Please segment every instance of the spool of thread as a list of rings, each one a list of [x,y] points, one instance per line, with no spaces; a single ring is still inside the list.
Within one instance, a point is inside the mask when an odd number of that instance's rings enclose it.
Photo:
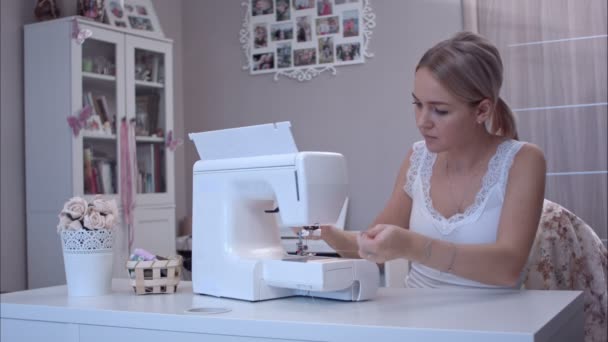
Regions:
[[[156,256],[145,250],[140,248],[136,248],[133,253],[134,254],[141,257],[144,261],[156,260]]]

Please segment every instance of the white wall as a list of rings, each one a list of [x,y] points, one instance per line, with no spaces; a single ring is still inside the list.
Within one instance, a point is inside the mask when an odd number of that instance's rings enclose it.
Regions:
[[[423,52],[432,45],[462,29],[460,0],[371,0],[377,25],[373,32],[370,49],[376,56],[362,65],[339,67],[337,77],[326,73],[309,82],[302,83],[283,77],[276,83],[270,74],[251,76],[240,68],[245,63],[238,38],[244,12],[240,0],[212,1],[184,0],[183,8],[184,60],[184,87],[185,133],[281,121],[290,121],[299,150],[335,151],[344,154],[348,162],[350,182],[350,206],[347,221],[348,229],[365,229],[385,203],[392,189],[398,168],[411,144],[420,138],[414,123],[411,97],[414,69]],[[191,208],[191,179],[190,168],[198,158],[192,142],[186,141],[186,161],[188,208]]]

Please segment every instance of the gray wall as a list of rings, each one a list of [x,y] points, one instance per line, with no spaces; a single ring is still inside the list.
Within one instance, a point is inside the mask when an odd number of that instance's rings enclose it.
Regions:
[[[24,289],[26,286],[25,197],[24,120],[23,87],[23,25],[34,21],[32,1],[10,0],[2,0],[0,10],[0,192],[0,291],[5,292]]]
[[[300,82],[282,77],[276,83],[270,75],[250,75],[240,67],[245,63],[238,37],[244,11],[240,0],[212,1],[184,0],[183,37],[188,44],[184,51],[184,104],[186,133],[282,121],[291,121],[293,134],[300,150],[334,151],[344,154],[348,162],[351,200],[347,220],[348,229],[360,230],[367,227],[388,199],[399,166],[411,144],[420,138],[414,122],[411,98],[415,65],[425,50],[438,41],[462,29],[460,0],[371,0],[377,25],[373,32],[370,49],[376,56],[362,65],[339,67],[336,77],[326,73],[309,82]],[[188,209],[191,209],[191,181],[190,168],[198,158],[192,142],[186,141],[186,156]]]
[[[25,185],[24,128],[23,81],[23,25],[35,22],[33,11],[35,0],[2,0],[0,10],[0,83],[1,87],[0,98],[0,192],[0,292],[7,292],[25,289],[27,285],[26,254]],[[183,44],[182,35],[182,1],[153,0],[161,25],[166,36],[174,40],[175,81],[174,79],[175,111],[174,123],[176,132],[182,132],[184,127],[183,112],[182,51]],[[176,217],[182,217],[187,213],[184,176],[184,149],[179,149],[175,152],[176,172]],[[76,15],[76,0],[58,0],[62,15]],[[55,222],[49,222],[49,229],[54,229]]]
[[[164,34],[175,41],[175,132],[187,141],[176,153],[176,217],[179,219],[191,213],[191,168],[197,157],[193,145],[186,139],[187,133],[279,121],[291,121],[294,135],[300,150],[336,151],[345,154],[349,166],[351,204],[347,222],[350,229],[363,229],[369,224],[385,202],[391,190],[397,169],[408,148],[419,137],[414,125],[410,95],[415,64],[425,49],[462,28],[460,0],[375,0],[371,1],[377,20],[369,49],[377,55],[362,65],[338,68],[338,76],[324,74],[310,82],[302,83],[283,77],[276,83],[270,75],[251,76],[241,69],[244,59],[239,41],[239,32],[243,16],[242,0],[153,0]],[[26,289],[26,260],[23,105],[23,25],[33,22],[33,0],[2,0],[0,10],[0,73],[1,77],[0,134],[1,143],[0,166],[0,262],[0,291],[5,292]],[[61,0],[62,13],[67,16],[75,13],[75,0]]]

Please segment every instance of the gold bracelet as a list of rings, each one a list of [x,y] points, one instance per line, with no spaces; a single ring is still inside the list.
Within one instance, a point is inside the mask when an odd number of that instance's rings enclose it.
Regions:
[[[452,242],[453,249],[450,263],[446,271],[447,273],[451,273],[453,271],[456,257],[457,251],[457,245],[453,243]]]
[[[429,261],[432,253],[432,246],[433,240],[431,237],[427,243],[426,243],[424,247],[425,257],[423,261],[420,263],[424,264]]]

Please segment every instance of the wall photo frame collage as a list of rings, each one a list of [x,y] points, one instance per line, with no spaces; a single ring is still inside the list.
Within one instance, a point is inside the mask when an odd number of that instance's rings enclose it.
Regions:
[[[275,81],[280,74],[303,81],[308,80],[324,71],[330,71],[335,75],[337,66],[365,63],[365,58],[374,56],[366,50],[371,29],[375,26],[374,17],[368,0],[250,0],[242,4],[248,8],[241,32],[241,42],[247,58],[247,64],[243,69],[248,69],[251,75],[275,73]]]

